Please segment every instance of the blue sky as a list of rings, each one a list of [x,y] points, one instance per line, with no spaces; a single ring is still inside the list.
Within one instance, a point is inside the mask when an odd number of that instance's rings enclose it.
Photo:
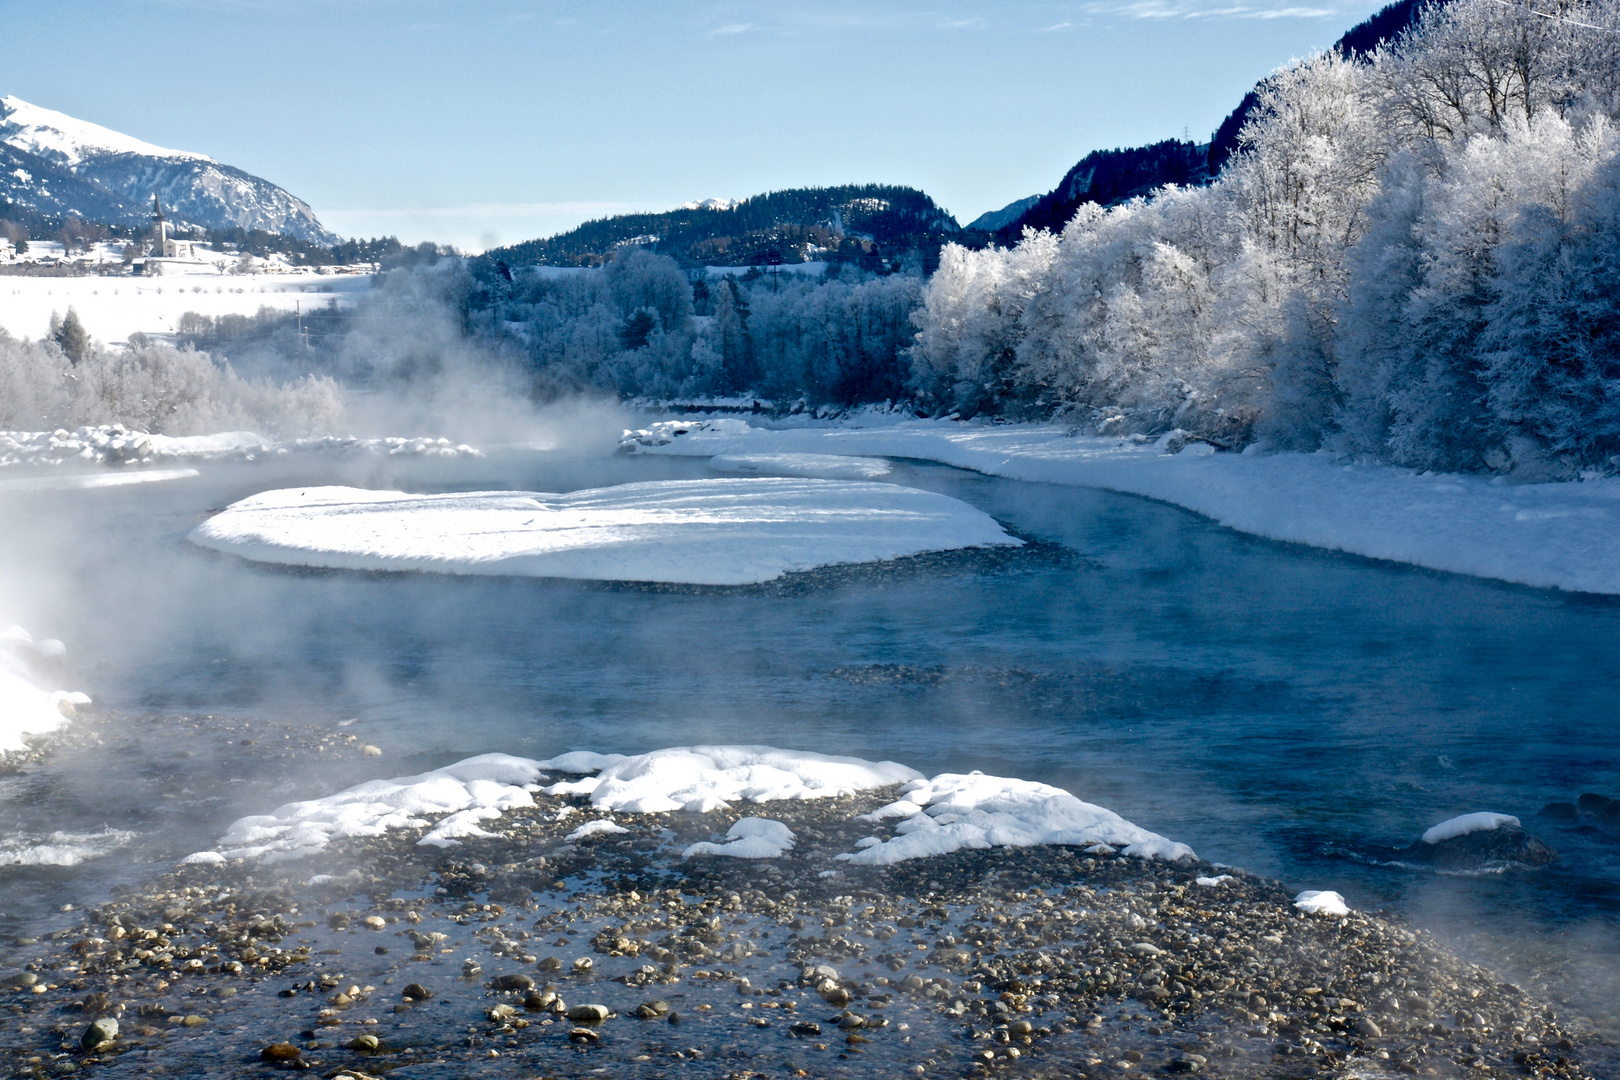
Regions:
[[[572,4],[485,0],[0,0],[5,41],[0,91],[167,146],[195,150],[272,180],[309,202],[328,226],[345,235],[393,234],[475,248],[553,233],[594,216],[809,184],[885,182],[919,186],[963,221],[1020,197],[1049,190],[1085,151],[1188,134],[1202,141],[1259,76],[1330,43],[1380,4],[1318,0],[1098,0],[1082,3],[616,3]]]

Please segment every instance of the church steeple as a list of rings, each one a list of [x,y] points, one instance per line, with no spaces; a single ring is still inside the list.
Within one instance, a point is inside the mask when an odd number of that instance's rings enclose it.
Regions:
[[[154,194],[153,230],[157,240],[157,252],[160,256],[165,255],[167,246],[166,222],[158,195]]]

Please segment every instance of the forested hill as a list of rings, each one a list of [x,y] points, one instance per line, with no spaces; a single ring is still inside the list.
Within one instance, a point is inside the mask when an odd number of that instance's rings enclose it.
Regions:
[[[911,188],[886,185],[849,185],[833,187],[792,189],[764,194],[730,204],[713,200],[664,213],[623,215],[590,221],[566,233],[486,252],[486,258],[514,265],[594,266],[603,264],[616,249],[628,245],[642,246],[672,257],[683,266],[718,265],[762,265],[820,260],[880,263],[919,249],[931,255],[944,239],[960,230],[956,221],[923,192]]]
[[[995,235],[998,242],[1010,246],[1016,243],[1026,228],[1060,231],[1083,202],[1112,206],[1169,184],[1198,187],[1216,177],[1237,147],[1237,135],[1260,99],[1251,90],[1218,128],[1207,145],[1171,139],[1145,147],[1091,151],[1072,168],[1054,190],[1043,197],[1021,216],[1001,228]],[[1347,57],[1364,58],[1411,26],[1428,0],[1396,0],[1340,37],[1334,47]],[[1432,0],[1437,6],[1447,0]]]

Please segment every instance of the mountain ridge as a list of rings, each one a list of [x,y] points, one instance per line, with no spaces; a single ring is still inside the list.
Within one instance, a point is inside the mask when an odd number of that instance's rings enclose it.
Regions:
[[[150,220],[153,196],[161,198],[166,214],[177,227],[196,225],[211,229],[239,228],[291,236],[328,247],[340,239],[322,225],[309,205],[271,182],[198,153],[160,147],[102,126],[8,96],[0,98],[0,200],[47,217],[75,216],[87,221],[115,225],[142,225]]]

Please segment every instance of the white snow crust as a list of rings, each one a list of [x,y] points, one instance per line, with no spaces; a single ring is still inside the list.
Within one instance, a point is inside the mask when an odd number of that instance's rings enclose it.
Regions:
[[[119,423],[48,432],[0,431],[0,467],[52,467],[66,465],[144,466],[182,461],[252,460],[298,454],[343,457],[366,455],[438,458],[483,457],[482,452],[466,444],[453,444],[446,438],[415,437],[356,438],[352,437],[317,437],[278,442],[253,432],[238,431],[196,436],[170,436],[129,430]]]
[[[480,823],[498,819],[505,810],[533,805],[532,792],[585,797],[598,812],[655,813],[724,809],[733,803],[834,797],[901,784],[907,796],[866,817],[872,821],[902,818],[895,838],[865,837],[845,859],[858,864],[881,865],[969,847],[1077,844],[1108,837],[1139,857],[1176,859],[1192,851],[1051,786],[981,774],[943,774],[929,781],[905,765],[760,746],[695,746],[668,748],[634,756],[573,752],[542,761],[489,753],[419,775],[368,782],[327,797],[287,804],[268,814],[243,818],[232,824],[215,849],[188,855],[186,863],[211,864],[239,858],[288,859],[317,853],[336,838],[377,836],[395,828],[428,828],[418,843],[453,847],[462,836],[487,836]],[[730,828],[723,843],[703,842],[687,848],[684,855],[777,858],[793,847],[794,834],[783,822],[763,817],[744,817]],[[571,842],[595,835],[625,833],[627,828],[605,818],[585,822],[566,837]],[[539,787],[549,773],[571,773],[580,777]]]
[[[869,820],[900,819],[892,839],[836,857],[857,865],[888,865],[910,859],[970,848],[1022,847],[1046,844],[1075,845],[1107,844],[1122,847],[1126,855],[1173,860],[1194,855],[1191,848],[1144,830],[1103,807],[1081,801],[1063,789],[1035,782],[974,772],[967,774],[942,774],[930,780],[916,780],[902,787],[903,798],[865,816]]]
[[[727,843],[700,842],[690,846],[683,852],[683,857],[690,858],[696,855],[713,855],[752,859],[775,858],[782,856],[794,846],[794,834],[785,823],[763,817],[743,817],[733,824],[726,834]]]
[[[773,453],[847,454],[928,460],[1011,479],[1106,489],[1158,499],[1193,510],[1237,530],[1278,540],[1537,587],[1620,595],[1620,477],[1537,484],[1510,484],[1498,478],[1420,473],[1388,466],[1351,463],[1329,453],[1215,453],[1209,444],[1168,441],[1163,445],[1072,434],[1055,425],[985,425],[873,415],[780,430],[757,428],[735,419],[665,422],[625,434],[622,446],[629,451],[703,456]]]
[[[1335,891],[1321,891],[1307,890],[1299,893],[1294,899],[1293,906],[1306,913],[1336,916],[1348,916],[1351,911],[1342,895]]]
[[[89,704],[91,699],[82,692],[44,689],[50,684],[40,672],[40,661],[61,657],[66,652],[60,641],[48,639],[36,642],[22,627],[0,628],[0,754],[24,752],[29,749],[26,739],[50,734],[65,726],[75,714],[77,706]]]
[[[875,480],[887,476],[893,469],[884,459],[814,454],[781,453],[767,454],[717,455],[708,462],[715,471],[749,475],[771,475],[850,480]]]
[[[593,807],[608,812],[659,813],[680,810],[703,812],[726,808],[736,802],[762,803],[782,799],[798,800],[840,796],[919,779],[920,773],[892,761],[877,762],[762,746],[699,746],[670,748],[610,761],[595,775],[546,787],[548,794],[588,796]],[[564,771],[566,755],[546,763],[548,768]]]
[[[757,478],[644,482],[568,493],[477,492],[424,495],[334,487],[275,490],[244,499],[194,528],[189,539],[201,546],[264,562],[359,570],[398,570],[717,585],[755,584],[819,566],[887,560],[931,551],[1018,544],[989,515],[948,496],[894,485],[821,480]]]
[[[1520,819],[1514,816],[1495,812],[1475,812],[1457,816],[1442,822],[1425,831],[1421,838],[1424,843],[1431,844],[1476,832],[1488,831],[1503,827],[1520,827]]]
[[[418,843],[450,847],[458,837],[486,834],[477,823],[498,818],[504,810],[534,805],[529,787],[543,775],[540,763],[503,754],[485,754],[419,775],[371,781],[327,797],[286,804],[265,815],[247,816],[232,823],[214,851],[194,853],[182,861],[189,863],[218,863],[228,859],[264,857],[268,862],[321,852],[334,838],[379,836],[392,829],[430,825],[429,816],[444,815]]]
[[[110,472],[0,478],[0,493],[12,492],[88,490],[191,478],[201,475],[195,468],[176,469],[147,469],[130,472]]]

